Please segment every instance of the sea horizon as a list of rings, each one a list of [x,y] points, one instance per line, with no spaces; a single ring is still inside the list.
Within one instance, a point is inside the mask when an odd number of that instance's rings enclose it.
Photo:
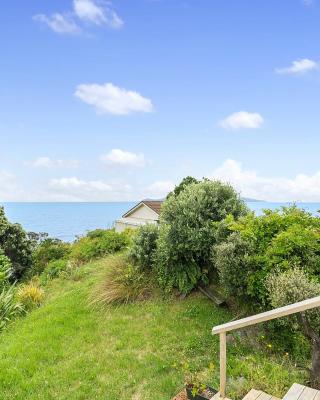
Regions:
[[[92,230],[100,228],[104,229],[108,229],[113,227],[116,220],[122,216],[127,211],[140,201],[80,202],[68,202],[0,202],[0,206],[3,206],[8,219],[12,222],[21,224],[26,231],[31,232],[42,232],[47,233],[51,237],[70,242]],[[258,215],[262,214],[263,209],[275,209],[294,204],[303,209],[310,212],[314,215],[318,215],[320,208],[320,202],[272,202],[257,200],[245,201],[249,208]]]

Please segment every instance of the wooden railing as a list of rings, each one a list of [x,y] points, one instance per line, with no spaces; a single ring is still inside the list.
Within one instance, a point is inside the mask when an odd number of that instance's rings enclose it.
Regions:
[[[245,318],[214,327],[212,330],[212,334],[219,334],[220,336],[220,398],[226,398],[227,365],[227,345],[226,336],[227,332],[233,331],[260,323],[268,321],[312,309],[320,306],[320,296],[306,300],[293,304]]]

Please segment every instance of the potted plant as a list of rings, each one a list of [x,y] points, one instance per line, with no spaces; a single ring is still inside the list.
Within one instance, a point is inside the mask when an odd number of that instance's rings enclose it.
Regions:
[[[195,372],[192,371],[188,363],[183,363],[183,369],[185,377],[185,386],[188,400],[208,400],[212,398],[217,392],[217,391],[204,383],[203,378],[203,373]],[[214,369],[214,365],[210,364],[209,369],[210,373]]]

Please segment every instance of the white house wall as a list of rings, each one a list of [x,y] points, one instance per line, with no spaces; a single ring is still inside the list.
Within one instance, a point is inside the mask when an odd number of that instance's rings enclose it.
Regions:
[[[143,204],[134,210],[126,217],[120,219],[115,222],[115,229],[117,232],[121,232],[128,228],[135,229],[141,225],[150,224],[157,224],[159,219],[159,215],[147,206]]]
[[[141,205],[141,206],[137,208],[133,211],[126,218],[141,220],[145,220],[148,221],[152,220],[156,221],[159,219],[159,215],[154,211],[145,205]]]

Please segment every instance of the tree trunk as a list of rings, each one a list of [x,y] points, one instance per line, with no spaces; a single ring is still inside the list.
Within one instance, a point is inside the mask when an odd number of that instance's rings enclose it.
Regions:
[[[320,390],[320,338],[316,331],[314,330],[305,314],[306,313],[302,313],[297,315],[300,324],[306,337],[311,341],[312,347],[312,365],[310,373],[310,383],[313,388]]]
[[[312,365],[310,375],[311,384],[313,388],[320,390],[320,345],[319,340],[313,340],[312,353]]]

